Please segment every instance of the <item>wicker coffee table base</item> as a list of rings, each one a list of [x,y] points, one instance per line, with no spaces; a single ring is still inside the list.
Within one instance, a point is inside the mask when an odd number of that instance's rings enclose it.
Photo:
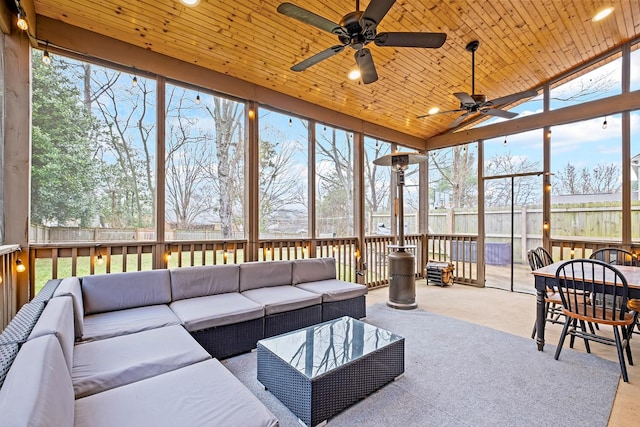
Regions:
[[[257,371],[258,381],[298,417],[306,426],[316,426],[400,376],[404,373],[404,338],[376,351],[356,359],[349,363],[315,378],[310,379],[259,343],[257,350]]]

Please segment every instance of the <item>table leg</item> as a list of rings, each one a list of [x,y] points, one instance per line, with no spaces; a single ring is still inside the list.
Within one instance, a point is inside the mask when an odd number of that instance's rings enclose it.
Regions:
[[[536,292],[536,322],[537,336],[536,341],[539,351],[543,351],[545,341],[544,339],[546,320],[545,299],[545,295],[544,291],[538,290]]]

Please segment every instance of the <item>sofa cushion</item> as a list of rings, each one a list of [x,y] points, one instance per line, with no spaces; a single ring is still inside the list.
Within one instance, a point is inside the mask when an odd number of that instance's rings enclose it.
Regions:
[[[314,282],[302,283],[295,286],[297,287],[313,293],[321,294],[323,298],[323,302],[331,302],[344,300],[358,297],[367,294],[367,287],[364,285],[343,281],[336,279],[324,280]]]
[[[170,307],[178,317],[185,328],[189,331],[194,331],[257,319],[264,316],[264,307],[238,293],[227,293],[175,301],[169,305]]]
[[[253,289],[275,286],[291,285],[292,261],[271,261],[269,262],[251,262],[240,264],[240,292]]]
[[[140,307],[129,309],[96,314],[85,316],[84,321],[84,330],[83,341],[89,341],[129,334],[162,327],[180,324],[180,320],[169,307],[168,305],[153,305],[155,306]]]
[[[247,290],[241,294],[261,305],[265,307],[265,314],[268,315],[294,310],[311,306],[322,303],[322,295],[310,292],[291,286],[279,286],[275,287],[270,287]]]
[[[73,298],[74,314],[74,321],[75,335],[78,340],[83,336],[83,325],[84,309],[82,291],[79,278],[75,277],[69,277],[62,280],[54,293],[54,297],[63,296],[70,296]]]
[[[272,427],[278,425],[278,420],[255,396],[216,359],[211,359],[147,379],[76,400],[75,405],[75,427],[106,427],[175,426],[241,426]]]
[[[294,260],[292,268],[292,284],[296,285],[300,283],[311,282],[332,279],[336,279],[336,267],[335,258],[332,257],[328,258],[318,258]]]
[[[80,344],[75,347],[72,378],[76,398],[80,398],[161,374],[212,358],[191,336],[181,325],[175,325],[122,336]]]
[[[0,423],[4,426],[20,427],[25,426],[39,426],[72,427],[74,420],[74,401],[73,388],[63,353],[57,338],[53,335],[46,335],[26,342],[22,347],[8,373],[3,386],[0,390]]]
[[[82,278],[82,292],[84,300],[85,315],[146,306],[170,303],[171,297],[170,274],[168,270],[157,270],[136,272],[116,273],[86,276]]]
[[[239,292],[239,266],[230,264],[229,265],[203,266],[180,268],[170,270],[171,281],[172,299],[174,301],[191,298],[234,292]]]
[[[28,338],[30,340],[44,335],[53,334],[59,340],[68,368],[69,373],[71,373],[73,357],[73,350],[75,338],[74,329],[73,304],[71,296],[53,298],[49,301],[39,319]]]

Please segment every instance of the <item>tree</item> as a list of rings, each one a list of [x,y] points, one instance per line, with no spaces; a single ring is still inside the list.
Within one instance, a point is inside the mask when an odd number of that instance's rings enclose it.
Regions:
[[[351,133],[339,131],[335,128],[330,128],[327,132],[323,132],[316,137],[317,189],[317,198],[316,204],[319,220],[323,218],[327,219],[323,228],[325,233],[329,231],[337,235],[353,235],[353,208],[354,204],[353,171],[353,144],[351,140]]]
[[[269,224],[276,221],[276,216],[283,214],[296,212],[296,206],[303,206],[307,204],[306,193],[303,183],[294,167],[295,162],[294,157],[295,151],[301,148],[299,141],[286,141],[283,133],[277,129],[271,127],[267,129],[261,129],[260,135],[259,164],[259,190],[260,230],[266,230]]]
[[[430,175],[430,189],[431,197],[436,196],[432,193],[438,191],[451,194],[450,203],[452,208],[460,208],[476,205],[477,186],[476,161],[475,155],[468,150],[469,145],[463,145],[440,150],[432,151],[430,161],[430,167],[435,169],[439,173],[439,177],[432,173]],[[434,205],[438,205],[434,199],[433,201]]]
[[[166,132],[168,137],[166,147],[165,157],[166,207],[167,219],[175,222],[177,228],[192,228],[202,215],[211,215],[215,210],[215,198],[211,196],[214,191],[214,187],[208,174],[208,163],[213,156],[213,138],[210,133],[200,129],[198,121],[198,107],[186,93],[186,89],[176,86],[168,86]]]
[[[45,66],[40,59],[39,54],[34,51],[32,63],[33,76],[32,95],[32,140],[31,185],[31,222],[37,224],[79,225],[88,227],[95,218],[97,178],[100,166],[94,154],[95,150],[96,122],[83,106],[81,95],[74,82],[70,78],[64,63],[57,66]]]
[[[373,234],[376,229],[376,224],[373,223],[373,214],[377,213],[383,210],[389,211],[391,170],[388,166],[380,167],[372,162],[382,156],[390,153],[391,144],[385,143],[381,143],[377,140],[374,148],[371,152],[365,148],[364,153],[364,178],[365,186],[368,191],[365,191],[365,208],[368,213],[368,232]]]
[[[243,162],[244,140],[242,129],[243,120],[241,118],[244,109],[240,103],[220,97],[213,97],[213,109],[207,105],[206,109],[214,122],[215,136],[215,155],[218,163],[209,169],[209,176],[215,178],[217,189],[218,206],[217,207],[222,229],[223,238],[229,238],[233,236],[234,223],[233,208],[234,204],[242,203],[242,182],[240,178],[244,176],[242,169]]]
[[[113,216],[114,212],[105,212],[112,225],[119,221],[123,226],[150,227],[155,222],[155,124],[152,106],[153,105],[155,81],[136,77],[138,84],[130,84],[125,74],[111,69],[97,68],[92,71],[91,90],[95,111],[102,123],[101,142],[103,147],[102,158],[105,162],[115,162],[116,168],[110,168],[110,172],[118,175],[103,176],[103,180],[116,180],[120,183],[114,190],[118,195],[112,198],[119,206],[119,210],[125,215],[117,218]]]
[[[592,169],[587,167],[577,170],[574,165],[567,163],[566,167],[555,173],[553,189],[554,194],[564,195],[571,194],[607,194],[619,192],[621,185],[619,181],[621,172],[619,166],[613,163],[601,163]]]
[[[513,180],[505,178],[503,179],[493,179],[485,181],[485,204],[488,206],[501,206],[508,205],[511,201],[513,192],[513,204],[517,206],[523,206],[540,202],[542,186],[541,179],[536,176],[520,176]],[[487,161],[485,167],[485,176],[492,176],[515,175],[528,172],[535,172],[541,170],[541,166],[539,162],[532,162],[525,158],[514,156],[509,151],[508,153],[495,156]]]

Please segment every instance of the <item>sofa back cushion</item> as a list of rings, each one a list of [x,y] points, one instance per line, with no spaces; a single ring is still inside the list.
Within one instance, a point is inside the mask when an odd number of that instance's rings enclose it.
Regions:
[[[170,274],[167,269],[136,272],[116,273],[87,276],[82,279],[82,287],[85,315],[145,306],[170,303],[171,297]]]
[[[38,337],[51,334],[55,335],[59,342],[68,367],[69,374],[71,375],[73,364],[73,354],[75,338],[74,328],[73,305],[72,296],[62,296],[53,298],[48,302],[38,321],[29,335],[28,340],[34,339]]]
[[[336,279],[336,267],[335,258],[331,257],[326,258],[303,259],[293,261],[292,274],[293,285],[303,283],[319,281],[323,280]]]
[[[79,339],[82,337],[84,329],[83,319],[84,317],[84,309],[81,285],[78,277],[69,277],[63,279],[55,291],[53,297],[66,296],[71,296],[73,303],[75,337]]]
[[[261,262],[254,262],[244,263],[240,265],[240,292],[252,289],[275,286],[291,285],[292,261],[263,261]]]
[[[74,423],[74,392],[71,378],[59,343],[55,335],[46,335],[26,342],[21,348],[8,373],[0,392],[0,415],[2,425],[17,427],[28,426],[49,426],[72,427]]]
[[[170,270],[171,281],[172,299],[174,301],[191,298],[234,292],[239,292],[239,265],[228,264],[230,265],[204,266],[180,268]]]

